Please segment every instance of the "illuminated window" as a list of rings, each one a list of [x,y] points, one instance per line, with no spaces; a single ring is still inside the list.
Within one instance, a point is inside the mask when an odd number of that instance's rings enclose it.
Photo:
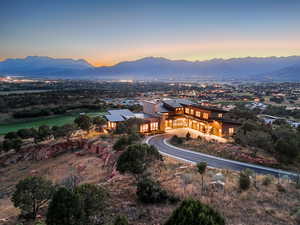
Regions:
[[[109,122],[108,125],[109,128],[114,128],[112,129],[116,128],[116,123],[114,122]]]
[[[153,131],[158,130],[158,122],[154,122],[150,123],[150,130]]]
[[[208,113],[203,113],[203,117],[204,119],[208,119]]]
[[[140,127],[140,132],[145,133],[143,132],[148,132],[149,126],[148,124],[142,124]]]
[[[218,116],[220,118],[222,118],[222,113],[219,113]]]
[[[234,133],[234,128],[229,128],[229,135],[233,135]]]
[[[182,113],[183,109],[184,108],[176,108],[176,113]]]
[[[189,114],[189,108],[185,108],[185,113],[188,114]]]
[[[194,110],[192,108],[190,111],[191,116],[192,115],[194,115]]]
[[[196,117],[200,117],[201,115],[200,111],[196,111]]]

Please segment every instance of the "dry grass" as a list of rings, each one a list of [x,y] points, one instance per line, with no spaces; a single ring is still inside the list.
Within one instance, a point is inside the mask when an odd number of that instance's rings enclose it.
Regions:
[[[20,180],[26,177],[31,175],[35,175],[42,176],[53,181],[55,183],[60,183],[61,180],[73,174],[79,175],[83,178],[82,183],[98,183],[101,178],[105,178],[107,176],[106,172],[102,167],[103,163],[101,159],[98,158],[93,155],[77,156],[71,153],[67,153],[56,158],[54,158],[44,161],[33,162],[31,161],[23,161],[11,166],[0,169],[0,191],[4,196],[0,200],[0,219],[10,216],[14,217],[18,215],[18,210],[15,209],[9,199],[14,189],[15,184]],[[83,170],[79,170],[83,166],[86,168]]]
[[[159,165],[157,163],[151,170],[154,178],[158,180],[165,189],[182,199],[191,197],[197,199],[214,207],[225,217],[228,225],[274,225],[296,225],[293,215],[296,209],[300,207],[300,191],[287,182],[281,182],[287,192],[278,192],[275,178],[270,185],[266,186],[262,185],[263,180],[263,176],[257,176],[256,180],[257,185],[256,189],[253,184],[248,191],[240,192],[238,188],[238,182],[239,174],[228,170],[221,171],[221,170],[208,169],[206,173],[204,181],[205,185],[204,191],[201,191],[201,177],[194,166],[176,161],[166,157],[164,163]],[[103,161],[94,155],[76,156],[72,153],[67,153],[56,158],[38,162],[19,162],[19,163],[0,170],[1,180],[1,192],[5,192],[8,194],[0,200],[0,219],[10,216],[11,224],[15,224],[15,219],[19,212],[13,206],[9,199],[9,195],[13,190],[15,184],[21,179],[31,174],[41,175],[58,184],[64,178],[72,174],[79,174],[83,179],[82,183],[98,183],[104,185],[109,192],[108,206],[105,212],[108,223],[118,215],[126,215],[132,225],[153,224],[163,224],[177,206],[178,205],[167,204],[145,205],[137,201],[136,194],[136,182],[134,178],[128,175],[116,175],[111,179],[107,179],[110,174],[111,168],[103,167]],[[212,181],[213,176],[218,172],[222,172],[225,177],[225,189],[217,189],[208,184]],[[77,168],[85,168],[80,170]]]

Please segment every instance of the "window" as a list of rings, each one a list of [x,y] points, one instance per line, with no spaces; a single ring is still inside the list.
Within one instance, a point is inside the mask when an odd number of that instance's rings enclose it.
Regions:
[[[192,109],[190,109],[190,114],[193,115],[194,115],[194,110]]]
[[[229,135],[233,135],[234,133],[234,128],[229,128]]]
[[[189,108],[185,108],[185,113],[188,114],[189,114]]]
[[[154,122],[150,123],[150,130],[153,131],[158,130],[158,122]]]
[[[219,113],[218,116],[220,118],[222,118],[222,113]]]
[[[179,114],[183,112],[183,108],[176,108],[176,113]]]
[[[196,111],[196,117],[201,117],[201,115],[200,111]]]
[[[108,127],[113,129],[116,128],[116,123],[114,122],[110,122],[109,120],[108,125]]]
[[[208,119],[208,113],[203,113],[203,117],[204,119]]]
[[[143,132],[148,132],[149,126],[148,124],[142,124],[140,127],[140,132],[145,133]]]

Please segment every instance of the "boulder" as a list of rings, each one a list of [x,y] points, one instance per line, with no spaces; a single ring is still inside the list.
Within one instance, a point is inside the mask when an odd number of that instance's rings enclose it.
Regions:
[[[212,179],[214,183],[215,182],[225,182],[225,177],[222,173],[218,173],[214,175]]]

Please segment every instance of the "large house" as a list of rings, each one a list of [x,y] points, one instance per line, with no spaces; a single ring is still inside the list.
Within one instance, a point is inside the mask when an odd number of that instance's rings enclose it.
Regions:
[[[227,111],[221,109],[203,106],[195,104],[193,102],[183,99],[169,99],[171,100],[143,101],[143,113],[138,113],[136,114],[126,109],[120,110],[110,110],[106,116],[108,123],[107,125],[108,129],[115,129],[120,122],[133,118],[141,118],[142,122],[138,130],[142,133],[147,133],[164,132],[171,129],[178,128],[190,128],[205,133],[223,137],[227,137],[232,136],[240,124],[232,121],[225,120],[223,117]]]

